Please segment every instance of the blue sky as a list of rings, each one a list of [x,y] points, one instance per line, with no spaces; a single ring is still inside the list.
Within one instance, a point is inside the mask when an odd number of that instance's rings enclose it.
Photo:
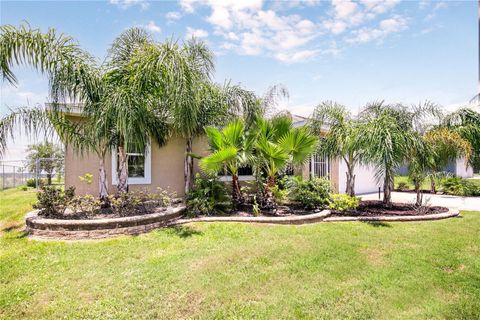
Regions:
[[[367,102],[382,99],[391,102],[415,103],[427,99],[451,108],[466,102],[478,92],[478,16],[477,1],[417,1],[269,1],[252,0],[236,1],[183,1],[111,0],[105,1],[1,2],[1,24],[19,25],[23,20],[43,30],[52,27],[75,38],[82,47],[103,61],[110,42],[124,30],[132,26],[142,26],[151,32],[155,38],[161,41],[167,38],[182,39],[194,35],[206,41],[216,54],[217,63],[215,81],[222,82],[229,79],[261,94],[271,85],[282,82],[289,89],[290,99],[281,105],[295,113],[308,115],[316,104],[324,100],[336,100],[356,111]],[[47,84],[44,78],[28,68],[16,68],[20,82],[16,88],[2,83],[1,109],[5,113],[7,106],[41,103],[47,100]]]

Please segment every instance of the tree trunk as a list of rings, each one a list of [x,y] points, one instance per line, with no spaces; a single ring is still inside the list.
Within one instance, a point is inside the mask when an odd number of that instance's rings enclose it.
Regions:
[[[232,173],[232,200],[234,208],[235,209],[236,209],[242,204],[244,200],[241,193],[240,186],[239,182],[238,175],[235,174],[234,176]]]
[[[421,183],[417,182],[415,182],[415,191],[417,196],[416,199],[416,206],[420,207],[421,206],[422,206],[423,199],[423,195],[420,189],[421,187]]]
[[[271,189],[276,185],[275,178],[276,177],[268,176],[267,181],[264,192],[265,193],[264,197],[264,201],[263,208],[268,210],[272,210],[276,208],[276,203],[275,198]]]
[[[118,192],[128,192],[128,156],[125,151],[124,147],[119,146],[118,149],[119,156],[117,172],[118,180],[117,188]]]
[[[104,159],[102,158],[99,163],[99,197],[102,202],[106,202],[106,201],[108,197],[108,183],[107,176],[105,168]]]
[[[435,194],[436,192],[436,184],[435,179],[432,175],[430,178],[431,182],[431,193]]]
[[[347,164],[346,181],[346,194],[353,197],[355,196],[355,174],[353,174],[353,169],[349,166]]]
[[[47,184],[50,185],[52,184],[52,175],[51,173],[47,173]]]
[[[193,189],[193,159],[191,155],[193,143],[193,139],[191,137],[186,139],[186,151],[184,163],[184,167],[185,195]]]
[[[392,205],[391,197],[392,185],[392,179],[389,173],[388,172],[385,176],[384,185],[384,193],[383,202],[386,207],[391,207]]]

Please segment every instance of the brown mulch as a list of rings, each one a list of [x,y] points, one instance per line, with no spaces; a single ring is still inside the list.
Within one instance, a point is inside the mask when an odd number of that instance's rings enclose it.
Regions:
[[[441,213],[448,212],[448,208],[444,207],[436,206],[424,206],[419,208],[412,204],[402,203],[393,203],[391,207],[387,207],[380,201],[376,201],[372,200],[370,201],[362,201],[357,209],[353,210],[348,210],[344,212],[332,212],[332,216],[401,216],[413,216],[435,214]]]

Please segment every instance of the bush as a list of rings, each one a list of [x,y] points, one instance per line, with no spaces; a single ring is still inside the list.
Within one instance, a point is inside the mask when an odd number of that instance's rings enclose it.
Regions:
[[[461,196],[480,196],[480,187],[469,181],[465,179],[458,177],[447,177],[441,181],[442,192],[443,191],[449,194]]]
[[[70,201],[69,206],[75,213],[83,213],[88,216],[92,216],[97,215],[100,211],[102,203],[99,199],[91,195],[85,195],[83,196],[76,196]]]
[[[73,198],[75,194],[75,187],[69,187],[65,192],[59,189],[52,186],[43,186],[37,195],[38,202],[32,206],[41,210],[40,214],[46,216],[54,216],[63,215],[70,202]]]
[[[404,182],[399,182],[397,186],[397,189],[401,191],[404,191],[409,190],[409,186],[408,183]]]
[[[31,179],[27,179],[26,183],[27,187],[37,188],[36,187],[36,183],[37,179],[33,178],[29,178]],[[42,179],[38,179],[38,183],[39,187],[41,187],[45,185],[45,181]]]
[[[160,188],[157,188],[157,192],[152,193],[145,189],[121,193],[118,195],[110,195],[108,198],[112,211],[119,216],[124,216],[139,215],[153,212],[158,207],[165,207],[171,204],[173,195]]]
[[[304,180],[300,177],[296,176],[290,178],[286,185],[289,190],[289,194],[291,199],[295,201],[300,203],[306,209],[314,209],[324,207],[329,204],[330,181],[324,178],[316,178],[309,180]]]
[[[360,202],[360,198],[350,196],[346,194],[332,194],[330,195],[329,204],[329,208],[336,211],[345,211],[351,209],[355,209],[359,206]]]
[[[202,176],[197,173],[194,183],[194,189],[186,195],[187,216],[208,215],[215,215],[223,213],[231,208],[231,201],[224,183],[219,180],[216,176]]]

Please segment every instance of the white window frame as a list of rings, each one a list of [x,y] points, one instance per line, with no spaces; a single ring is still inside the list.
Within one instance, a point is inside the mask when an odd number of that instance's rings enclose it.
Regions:
[[[315,155],[312,155],[310,162],[310,174],[311,178],[320,177],[324,177],[330,180],[330,165],[331,159],[324,155],[320,155],[319,154]],[[325,165],[325,175],[322,176],[318,175],[318,177],[315,173],[315,164],[317,163],[323,165]],[[316,157],[321,157],[321,161],[317,161]]]
[[[239,181],[250,181],[255,180],[255,177],[252,175],[239,175],[238,178]],[[232,177],[231,175],[228,175],[224,176],[220,176],[219,180],[225,182],[230,182],[232,181]]]
[[[144,177],[128,177],[128,185],[136,185],[151,184],[151,147],[149,143],[145,148],[144,157]],[[113,146],[112,151],[112,185],[118,185],[117,170],[117,148]]]

